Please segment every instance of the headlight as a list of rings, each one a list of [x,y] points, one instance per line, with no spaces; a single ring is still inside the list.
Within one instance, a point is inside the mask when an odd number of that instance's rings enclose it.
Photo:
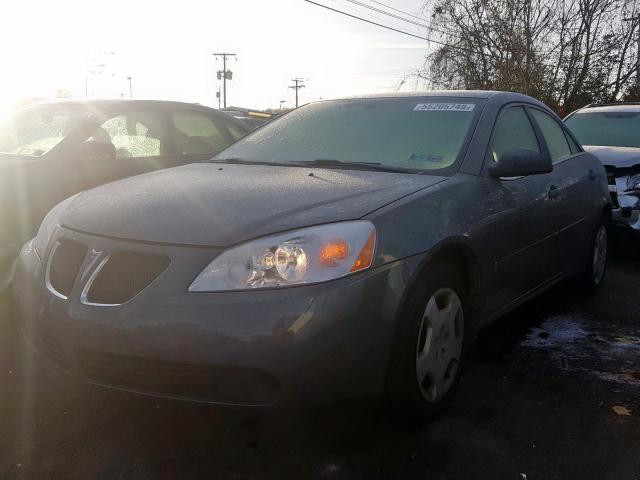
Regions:
[[[75,198],[78,194],[68,198],[57,205],[48,213],[41,224],[34,242],[34,247],[39,257],[42,258],[57,226],[63,213],[67,207]]]
[[[627,190],[640,190],[640,173],[630,175],[627,179]]]
[[[335,279],[369,268],[373,261],[376,242],[376,233],[374,225],[367,221],[353,221],[311,227],[251,241],[229,249],[216,258],[202,271],[189,288],[189,292],[205,292],[255,289],[314,283]]]

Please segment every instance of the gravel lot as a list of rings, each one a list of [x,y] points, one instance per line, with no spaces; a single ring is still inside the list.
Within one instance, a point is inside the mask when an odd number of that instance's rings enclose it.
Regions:
[[[0,304],[0,478],[130,479],[199,478],[295,478],[528,479],[591,479],[640,480],[640,260],[619,257],[611,263],[605,288],[596,299],[584,298],[567,285],[560,286],[496,324],[481,336],[453,405],[444,416],[422,427],[409,427],[382,420],[361,405],[335,406],[314,412],[262,416],[199,405],[152,399],[78,384],[48,367],[27,349],[15,326],[7,300]],[[612,407],[626,407],[632,415],[615,414]]]

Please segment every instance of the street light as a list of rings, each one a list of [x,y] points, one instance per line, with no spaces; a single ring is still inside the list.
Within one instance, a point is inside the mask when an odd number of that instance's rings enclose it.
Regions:
[[[133,98],[132,80],[132,77],[130,76],[128,76],[126,77],[129,82],[129,97],[132,98]]]

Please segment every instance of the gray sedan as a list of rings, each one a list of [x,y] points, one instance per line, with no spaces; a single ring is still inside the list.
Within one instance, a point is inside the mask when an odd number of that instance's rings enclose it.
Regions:
[[[549,108],[527,96],[496,92],[440,92],[419,95],[352,98],[314,103],[291,112],[252,133],[207,162],[146,174],[93,189],[64,201],[48,214],[36,238],[22,249],[13,290],[27,341],[55,366],[98,385],[147,394],[230,405],[269,406],[286,400],[324,402],[339,398],[383,396],[397,410],[421,419],[440,412],[454,394],[470,343],[487,324],[565,278],[576,277],[593,293],[604,280],[608,222],[612,210],[604,168],[594,156],[584,151]]]

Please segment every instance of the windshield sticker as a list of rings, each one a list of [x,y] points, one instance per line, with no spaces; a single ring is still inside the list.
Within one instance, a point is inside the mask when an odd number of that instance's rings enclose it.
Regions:
[[[462,103],[419,103],[414,107],[413,111],[443,111],[466,112],[470,112],[474,110],[476,104]]]
[[[411,161],[423,161],[435,163],[441,163],[445,160],[442,155],[425,154],[417,153],[413,153],[407,158]]]

